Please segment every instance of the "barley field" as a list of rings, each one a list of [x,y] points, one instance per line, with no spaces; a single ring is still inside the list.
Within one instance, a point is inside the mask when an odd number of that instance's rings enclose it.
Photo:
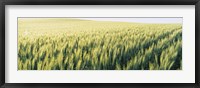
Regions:
[[[182,70],[182,24],[158,24],[123,22],[102,21],[98,21],[64,18],[18,18],[18,56],[17,60],[18,66],[17,65],[18,70]]]

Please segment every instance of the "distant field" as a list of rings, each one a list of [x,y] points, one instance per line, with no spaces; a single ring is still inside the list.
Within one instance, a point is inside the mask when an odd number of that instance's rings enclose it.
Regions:
[[[57,18],[18,18],[18,70],[182,70],[182,24],[151,24],[137,23],[121,22],[101,21],[81,20],[77,19]]]

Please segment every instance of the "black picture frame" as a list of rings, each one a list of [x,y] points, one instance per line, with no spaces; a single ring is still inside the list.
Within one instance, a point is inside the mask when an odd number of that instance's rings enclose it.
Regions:
[[[3,88],[108,88],[112,87],[121,88],[200,88],[200,76],[199,78],[200,70],[200,59],[199,61],[200,55],[198,53],[200,49],[199,44],[200,44],[198,39],[200,36],[200,0],[1,0],[0,3],[0,30],[0,80],[0,87]],[[195,46],[195,83],[54,83],[5,83],[5,75],[6,77],[5,70],[5,20],[5,6],[8,5],[195,5]]]

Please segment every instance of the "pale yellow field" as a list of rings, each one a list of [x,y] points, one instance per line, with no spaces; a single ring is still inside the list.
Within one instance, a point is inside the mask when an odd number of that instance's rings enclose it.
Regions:
[[[151,24],[137,23],[102,21],[98,21],[84,20],[64,18],[18,18],[18,70],[178,70],[182,69],[182,24]]]

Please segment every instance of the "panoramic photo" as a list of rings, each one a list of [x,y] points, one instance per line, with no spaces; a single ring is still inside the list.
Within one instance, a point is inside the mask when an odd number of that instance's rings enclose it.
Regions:
[[[182,18],[178,17],[169,17],[165,18],[153,17],[155,18],[147,17],[116,17],[118,18],[110,17],[88,17],[80,18],[76,17],[56,18],[41,18],[33,17],[35,18],[18,17],[18,35],[17,66],[18,70],[182,70]]]

